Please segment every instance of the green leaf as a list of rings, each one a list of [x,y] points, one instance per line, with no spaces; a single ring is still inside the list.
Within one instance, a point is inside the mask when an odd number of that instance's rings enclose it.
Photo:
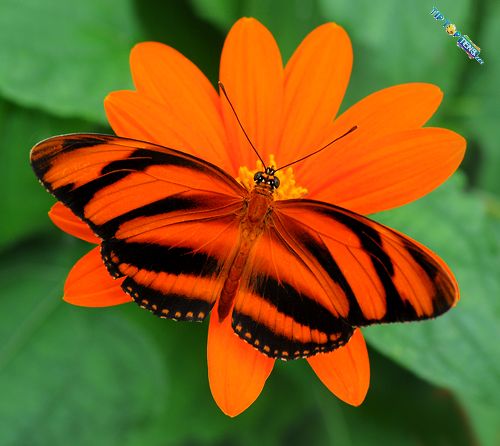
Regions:
[[[0,178],[0,188],[3,192],[0,202],[0,249],[15,243],[18,239],[51,224],[47,216],[48,211],[54,200],[39,183],[29,164],[29,153],[32,146],[40,140],[59,134],[81,131],[96,130],[96,127],[79,120],[65,120],[38,112],[18,107],[10,103],[0,100],[0,153],[1,165],[5,167]]]
[[[478,444],[482,446],[498,446],[500,443],[500,417],[498,413],[498,406],[493,408],[483,404],[475,400],[472,400],[465,398],[458,397],[461,402],[463,407],[470,417],[470,421],[475,430],[480,441]]]
[[[141,0],[136,2],[136,13],[142,24],[145,39],[164,43],[174,48],[197,65],[208,78],[212,81],[213,85],[217,85],[220,53],[223,40],[225,34],[206,20],[197,16],[191,7],[190,2],[175,2],[175,14],[172,13],[172,2],[159,2],[155,0]]]
[[[473,444],[473,436],[451,393],[442,391],[423,381],[375,352],[371,352],[372,384],[366,399],[362,406],[355,408],[340,401],[323,386],[305,361],[278,362],[261,396],[251,409],[233,421],[235,428],[228,439],[228,444],[251,445],[256,443],[255,428],[258,432],[258,442],[263,445],[290,444],[302,444],[313,445],[336,444],[344,446],[361,445],[377,445],[398,446],[402,444],[409,446],[446,444],[463,445]],[[252,423],[246,424],[253,417]]]
[[[210,21],[215,25],[227,32],[234,22],[241,17],[246,16],[255,17],[271,30],[278,43],[285,62],[289,57],[304,37],[317,26],[325,22],[320,12],[316,1],[302,1],[276,0],[272,2],[260,0],[240,0],[236,1],[218,0],[191,0],[191,3],[199,15]]]
[[[483,65],[478,65],[470,68],[468,73],[462,78],[462,88],[463,96],[457,104],[457,113],[471,137],[470,153],[469,154],[470,162],[476,164],[475,179],[478,187],[484,188],[500,197],[500,176],[498,172],[500,164],[500,151],[498,145],[498,124],[500,120],[500,91],[499,84],[500,60],[497,56],[498,52],[498,36],[500,32],[500,2],[485,2],[482,8],[481,23],[479,34],[473,41],[481,47],[481,55],[485,61]]]
[[[14,0],[3,0],[0,4],[0,45],[2,49],[2,62],[0,66],[0,93],[20,105],[39,108],[64,117],[79,117],[99,122],[105,122],[102,100],[112,90],[128,88],[131,84],[128,64],[129,50],[140,38],[140,27],[135,18],[132,0],[88,0],[76,3],[63,0],[28,0],[21,2]]]
[[[500,405],[500,392],[497,385],[500,380],[500,300],[496,298],[500,293],[500,221],[489,216],[482,201],[472,194],[463,192],[463,178],[457,177],[423,199],[399,209],[377,215],[376,219],[409,235],[430,247],[448,263],[456,275],[461,291],[461,299],[456,308],[435,320],[418,323],[371,327],[364,331],[371,344],[388,356],[411,370],[419,376],[437,385],[453,390],[465,400],[478,402],[486,410],[492,411]]]
[[[316,394],[319,407],[329,434],[331,444],[352,445],[363,445],[367,444],[391,446],[444,445],[451,444],[461,446],[476,444],[474,434],[470,429],[462,408],[458,406],[452,394],[430,385],[373,351],[370,351],[371,375],[371,385],[365,402],[359,408],[354,408],[338,401],[320,387],[310,389]]]
[[[161,426],[162,407],[168,391],[167,374],[154,345],[143,330],[123,318],[116,309],[99,310],[74,307],[61,301],[62,280],[69,267],[82,251],[80,243],[65,237],[63,245],[53,241],[33,242],[5,253],[0,261],[0,286],[2,293],[0,304],[0,334],[2,341],[0,349],[0,413],[1,422],[0,439],[1,445],[61,445],[70,443],[76,445],[134,445],[151,444],[149,440]]]
[[[237,20],[240,16],[241,7],[243,2],[239,0],[189,0],[192,6],[199,16],[209,21],[220,28],[225,31],[231,27],[235,20]]]
[[[467,67],[471,62],[465,54],[456,45],[456,38],[448,35],[444,30],[442,21],[436,21],[431,14],[432,4],[417,2],[403,2],[395,0],[374,3],[369,0],[342,0],[333,2],[328,0],[318,0],[326,19],[336,22],[345,27],[353,40],[354,64],[350,87],[348,91],[347,102],[352,103],[372,92],[398,83],[415,82],[430,82],[436,84],[447,93],[455,90],[460,80],[459,72]],[[458,31],[465,33],[470,32],[471,21],[469,13],[470,0],[455,1],[445,0],[437,5],[445,17],[456,24]],[[369,20],[359,20],[361,16],[369,17]]]

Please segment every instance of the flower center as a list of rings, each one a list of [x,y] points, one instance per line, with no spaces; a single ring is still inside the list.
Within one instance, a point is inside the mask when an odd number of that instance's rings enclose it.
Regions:
[[[279,200],[300,198],[307,194],[308,190],[305,188],[297,185],[295,179],[292,166],[280,171],[275,175],[279,178],[280,182],[279,188],[274,191],[275,198]],[[256,163],[256,168],[252,170],[245,166],[240,166],[237,180],[250,191],[255,186],[254,178],[255,172],[264,172],[264,167],[259,159]],[[270,154],[268,166],[277,166],[277,165],[274,155]]]

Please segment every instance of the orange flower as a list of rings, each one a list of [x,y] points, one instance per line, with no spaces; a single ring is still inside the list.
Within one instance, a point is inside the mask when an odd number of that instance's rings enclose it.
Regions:
[[[279,198],[302,197],[326,201],[362,214],[373,213],[405,204],[419,198],[437,187],[455,171],[464,156],[465,140],[450,130],[421,127],[432,115],[442,99],[442,92],[433,85],[421,83],[404,84],[385,89],[366,97],[335,119],[350,76],[353,50],[346,32],[338,25],[331,23],[318,27],[306,37],[284,68],[278,47],[269,31],[256,20],[245,18],[238,21],[228,34],[221,57],[220,77],[247,132],[265,160],[276,166],[284,165],[313,151],[357,125],[357,130],[330,148],[282,172]],[[109,122],[118,135],[153,142],[187,152],[220,166],[246,185],[256,168],[255,158],[228,105],[197,67],[174,49],[159,43],[148,42],[137,45],[131,52],[131,68],[136,91],[119,91],[110,94],[104,101]],[[210,320],[208,346],[209,382],[215,401],[226,414],[234,416],[245,410],[259,395],[275,363],[233,334],[229,317],[221,323],[215,317]],[[325,385],[341,399],[352,405],[362,404],[369,385],[369,364],[365,342],[358,328],[348,343],[335,351],[308,358],[308,362]],[[101,306],[121,304],[132,300],[120,288],[121,280],[113,280],[106,271],[97,247],[74,265],[65,285],[65,300],[76,305]],[[100,240],[62,204],[56,204],[50,212],[51,219],[62,229],[85,240],[98,244]]]

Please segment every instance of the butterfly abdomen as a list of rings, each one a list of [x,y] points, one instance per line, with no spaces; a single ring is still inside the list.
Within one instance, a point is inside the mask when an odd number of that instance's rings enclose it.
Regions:
[[[234,302],[235,297],[239,287],[242,275],[252,248],[261,235],[264,229],[264,220],[270,209],[270,206],[273,201],[272,191],[266,185],[257,186],[252,190],[249,198],[247,207],[240,224],[240,234],[239,247],[228,269],[227,275],[220,295],[218,309],[218,315],[220,321],[224,320],[229,314]]]

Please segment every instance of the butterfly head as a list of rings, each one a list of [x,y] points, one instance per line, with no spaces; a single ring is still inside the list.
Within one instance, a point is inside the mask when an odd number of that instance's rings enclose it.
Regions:
[[[278,189],[280,182],[279,178],[275,174],[275,169],[272,167],[266,167],[264,171],[260,171],[255,173],[254,177],[254,181],[256,185],[264,184],[269,186],[273,190]]]

